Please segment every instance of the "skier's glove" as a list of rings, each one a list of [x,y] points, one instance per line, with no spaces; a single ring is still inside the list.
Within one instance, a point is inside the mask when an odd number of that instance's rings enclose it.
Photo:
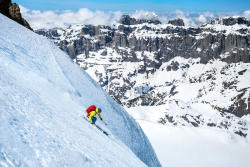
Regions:
[[[104,120],[102,118],[99,119]]]

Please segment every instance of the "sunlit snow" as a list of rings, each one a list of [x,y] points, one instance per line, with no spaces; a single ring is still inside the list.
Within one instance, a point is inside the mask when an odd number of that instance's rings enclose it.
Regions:
[[[28,166],[32,167],[39,166],[59,167],[66,166],[70,167],[74,166],[89,167],[110,167],[147,166],[161,166],[148,140],[139,126],[132,117],[127,114],[123,108],[112,100],[106,92],[77,65],[72,62],[69,57],[50,41],[32,32],[12,21],[0,14],[0,21],[1,25],[0,36],[0,136],[0,166]],[[102,108],[102,116],[109,126],[105,127],[99,120],[98,124],[110,133],[108,137],[101,133],[81,117],[90,104],[94,104]]]

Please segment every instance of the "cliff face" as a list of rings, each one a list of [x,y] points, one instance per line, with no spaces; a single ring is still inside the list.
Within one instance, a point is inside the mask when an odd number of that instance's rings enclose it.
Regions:
[[[19,6],[15,3],[12,3],[11,0],[0,0],[0,13],[1,13],[6,16],[22,25],[29,29],[33,31],[33,30],[30,26],[28,22],[24,19],[23,19],[21,15]]]
[[[179,56],[187,58],[201,58],[201,63],[207,63],[210,59],[218,58],[228,63],[245,62],[250,62],[249,50],[250,42],[249,44],[250,38],[249,27],[250,21],[245,18],[226,18],[213,20],[209,23],[196,28],[185,28],[182,20],[180,19],[169,21],[168,25],[159,24],[159,21],[136,20],[127,16],[122,18],[116,28],[112,28],[107,26],[98,26],[86,25],[80,28],[81,30],[78,31],[77,38],[72,38],[74,30],[70,32],[69,29],[58,31],[58,29],[52,29],[47,31],[39,30],[36,32],[46,36],[49,38],[54,39],[57,44],[73,58],[78,55],[83,53],[88,55],[90,51],[97,51],[104,47],[112,47],[119,51],[119,47],[126,47],[131,49],[132,56],[137,51],[145,51],[154,52],[160,60],[158,64],[154,68],[159,67],[161,63],[167,61],[174,57]],[[228,52],[230,54],[226,58],[221,58],[220,55]],[[129,58],[124,55],[123,57],[124,61]],[[136,61],[136,57],[132,60],[130,57],[129,61],[130,61]],[[87,38],[88,35],[91,38]]]
[[[169,24],[162,24],[155,20],[137,20],[124,15],[119,23],[113,27],[105,26],[81,25],[74,25],[64,29],[37,30],[37,33],[46,36],[54,41],[60,48],[66,52],[95,79],[119,102],[129,107],[142,105],[147,106],[166,104],[168,100],[181,99],[194,102],[199,101],[209,104],[220,111],[225,111],[233,113],[238,116],[249,114],[250,96],[250,91],[249,84],[246,84],[250,75],[248,66],[250,62],[250,21],[244,17],[223,18],[215,19],[197,28],[191,28],[185,27],[183,21],[180,19],[169,21]],[[185,94],[182,93],[191,88],[192,92]]]

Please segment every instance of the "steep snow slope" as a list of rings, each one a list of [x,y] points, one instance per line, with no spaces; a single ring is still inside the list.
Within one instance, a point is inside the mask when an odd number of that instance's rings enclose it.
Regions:
[[[116,103],[109,97],[107,93],[82,70],[76,65],[71,62],[70,58],[66,55],[50,42],[46,39],[24,28],[3,16],[0,15],[1,30],[0,31],[0,94],[0,166],[62,166],[107,167],[114,166],[119,167],[138,166],[161,166],[147,138],[137,123]],[[111,135],[108,137],[104,135],[79,116],[83,114],[83,110],[91,104],[95,104],[103,109],[103,117],[109,125],[105,128]],[[138,156],[142,161],[137,158]]]
[[[250,153],[250,138],[249,134],[250,130],[250,115],[240,118],[226,112],[223,116],[209,105],[201,103],[186,103],[182,101],[170,101],[167,105],[155,106],[148,106],[132,107],[127,109],[132,116],[137,120],[149,138],[163,166],[172,167],[178,167],[182,166],[189,167],[234,167],[238,166],[243,167],[250,167],[250,161],[249,157]],[[166,117],[160,121],[166,125],[158,125],[159,117]],[[239,134],[248,134],[246,137],[242,137],[234,133],[236,132]]]

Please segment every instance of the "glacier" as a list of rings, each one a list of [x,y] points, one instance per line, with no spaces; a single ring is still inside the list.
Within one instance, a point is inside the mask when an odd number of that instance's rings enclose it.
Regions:
[[[154,167],[160,167],[161,165],[148,139],[136,121],[118,104],[83,70],[76,64],[62,51],[49,40],[32,32],[4,16],[0,14],[0,21],[1,25],[0,36],[0,128],[0,166],[18,166],[29,167],[39,166],[43,167],[47,166],[51,167],[72,166],[97,167],[141,167],[145,166]],[[106,128],[99,120],[98,124],[110,133],[108,137],[101,133],[81,117],[84,113],[86,108],[93,103],[103,110],[102,114],[103,118],[108,124]]]

